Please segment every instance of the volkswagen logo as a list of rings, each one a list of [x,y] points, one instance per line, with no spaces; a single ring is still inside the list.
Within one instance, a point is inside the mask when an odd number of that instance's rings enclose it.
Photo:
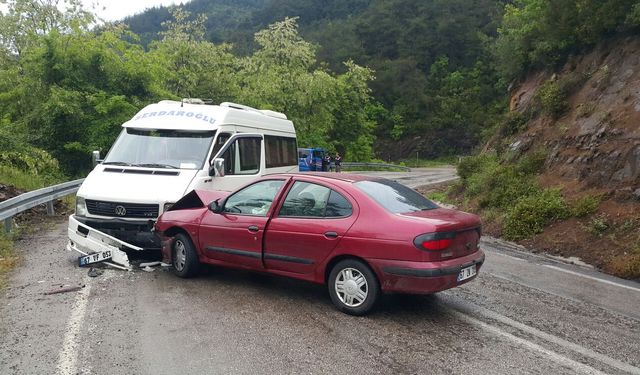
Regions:
[[[127,212],[125,207],[121,206],[122,205],[117,205],[114,210],[115,214],[118,216],[125,216]]]

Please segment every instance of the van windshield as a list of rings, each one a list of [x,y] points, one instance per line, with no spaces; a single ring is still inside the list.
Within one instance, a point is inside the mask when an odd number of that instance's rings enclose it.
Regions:
[[[104,160],[103,164],[136,166],[141,167],[178,169],[202,169],[216,131],[201,132],[187,131],[125,128],[121,133]]]

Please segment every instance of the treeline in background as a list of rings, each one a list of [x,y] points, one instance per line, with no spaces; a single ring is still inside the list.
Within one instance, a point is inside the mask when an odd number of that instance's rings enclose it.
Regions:
[[[106,153],[120,130],[120,125],[146,104],[168,98],[196,97],[212,99],[214,103],[229,101],[284,112],[295,122],[300,146],[318,146],[342,153],[347,161],[367,161],[372,159],[399,160],[418,155],[431,158],[471,153],[507,121],[507,88],[533,71],[561,66],[567,58],[615,34],[636,32],[640,21],[640,2],[631,0],[266,0],[194,0],[181,7],[155,8],[119,23],[103,23],[77,0],[7,0],[0,22],[0,182],[22,185],[26,188],[85,174],[90,169],[90,153],[94,148]]]

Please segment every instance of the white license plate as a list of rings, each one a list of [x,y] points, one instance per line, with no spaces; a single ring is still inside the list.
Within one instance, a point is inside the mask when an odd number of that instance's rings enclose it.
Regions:
[[[463,281],[472,277],[476,275],[476,266],[474,263],[474,265],[461,269],[460,273],[458,275],[457,280],[458,282]]]
[[[79,264],[79,266],[84,266],[95,263],[101,262],[112,258],[112,252],[108,250],[106,251],[98,252],[93,254],[89,254],[78,258]]]

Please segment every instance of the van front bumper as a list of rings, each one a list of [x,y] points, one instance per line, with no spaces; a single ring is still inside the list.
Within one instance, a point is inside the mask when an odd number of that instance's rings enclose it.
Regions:
[[[74,250],[84,255],[108,251],[112,253],[111,261],[105,263],[120,269],[131,270],[131,266],[126,251],[140,251],[144,249],[128,243],[102,232],[79,221],[75,215],[69,216],[67,250]]]
[[[73,215],[76,221],[124,242],[130,244],[146,249],[160,249],[161,245],[159,237],[152,231],[155,222],[152,220],[125,220],[116,218],[110,219],[106,219],[87,217],[80,217]]]

